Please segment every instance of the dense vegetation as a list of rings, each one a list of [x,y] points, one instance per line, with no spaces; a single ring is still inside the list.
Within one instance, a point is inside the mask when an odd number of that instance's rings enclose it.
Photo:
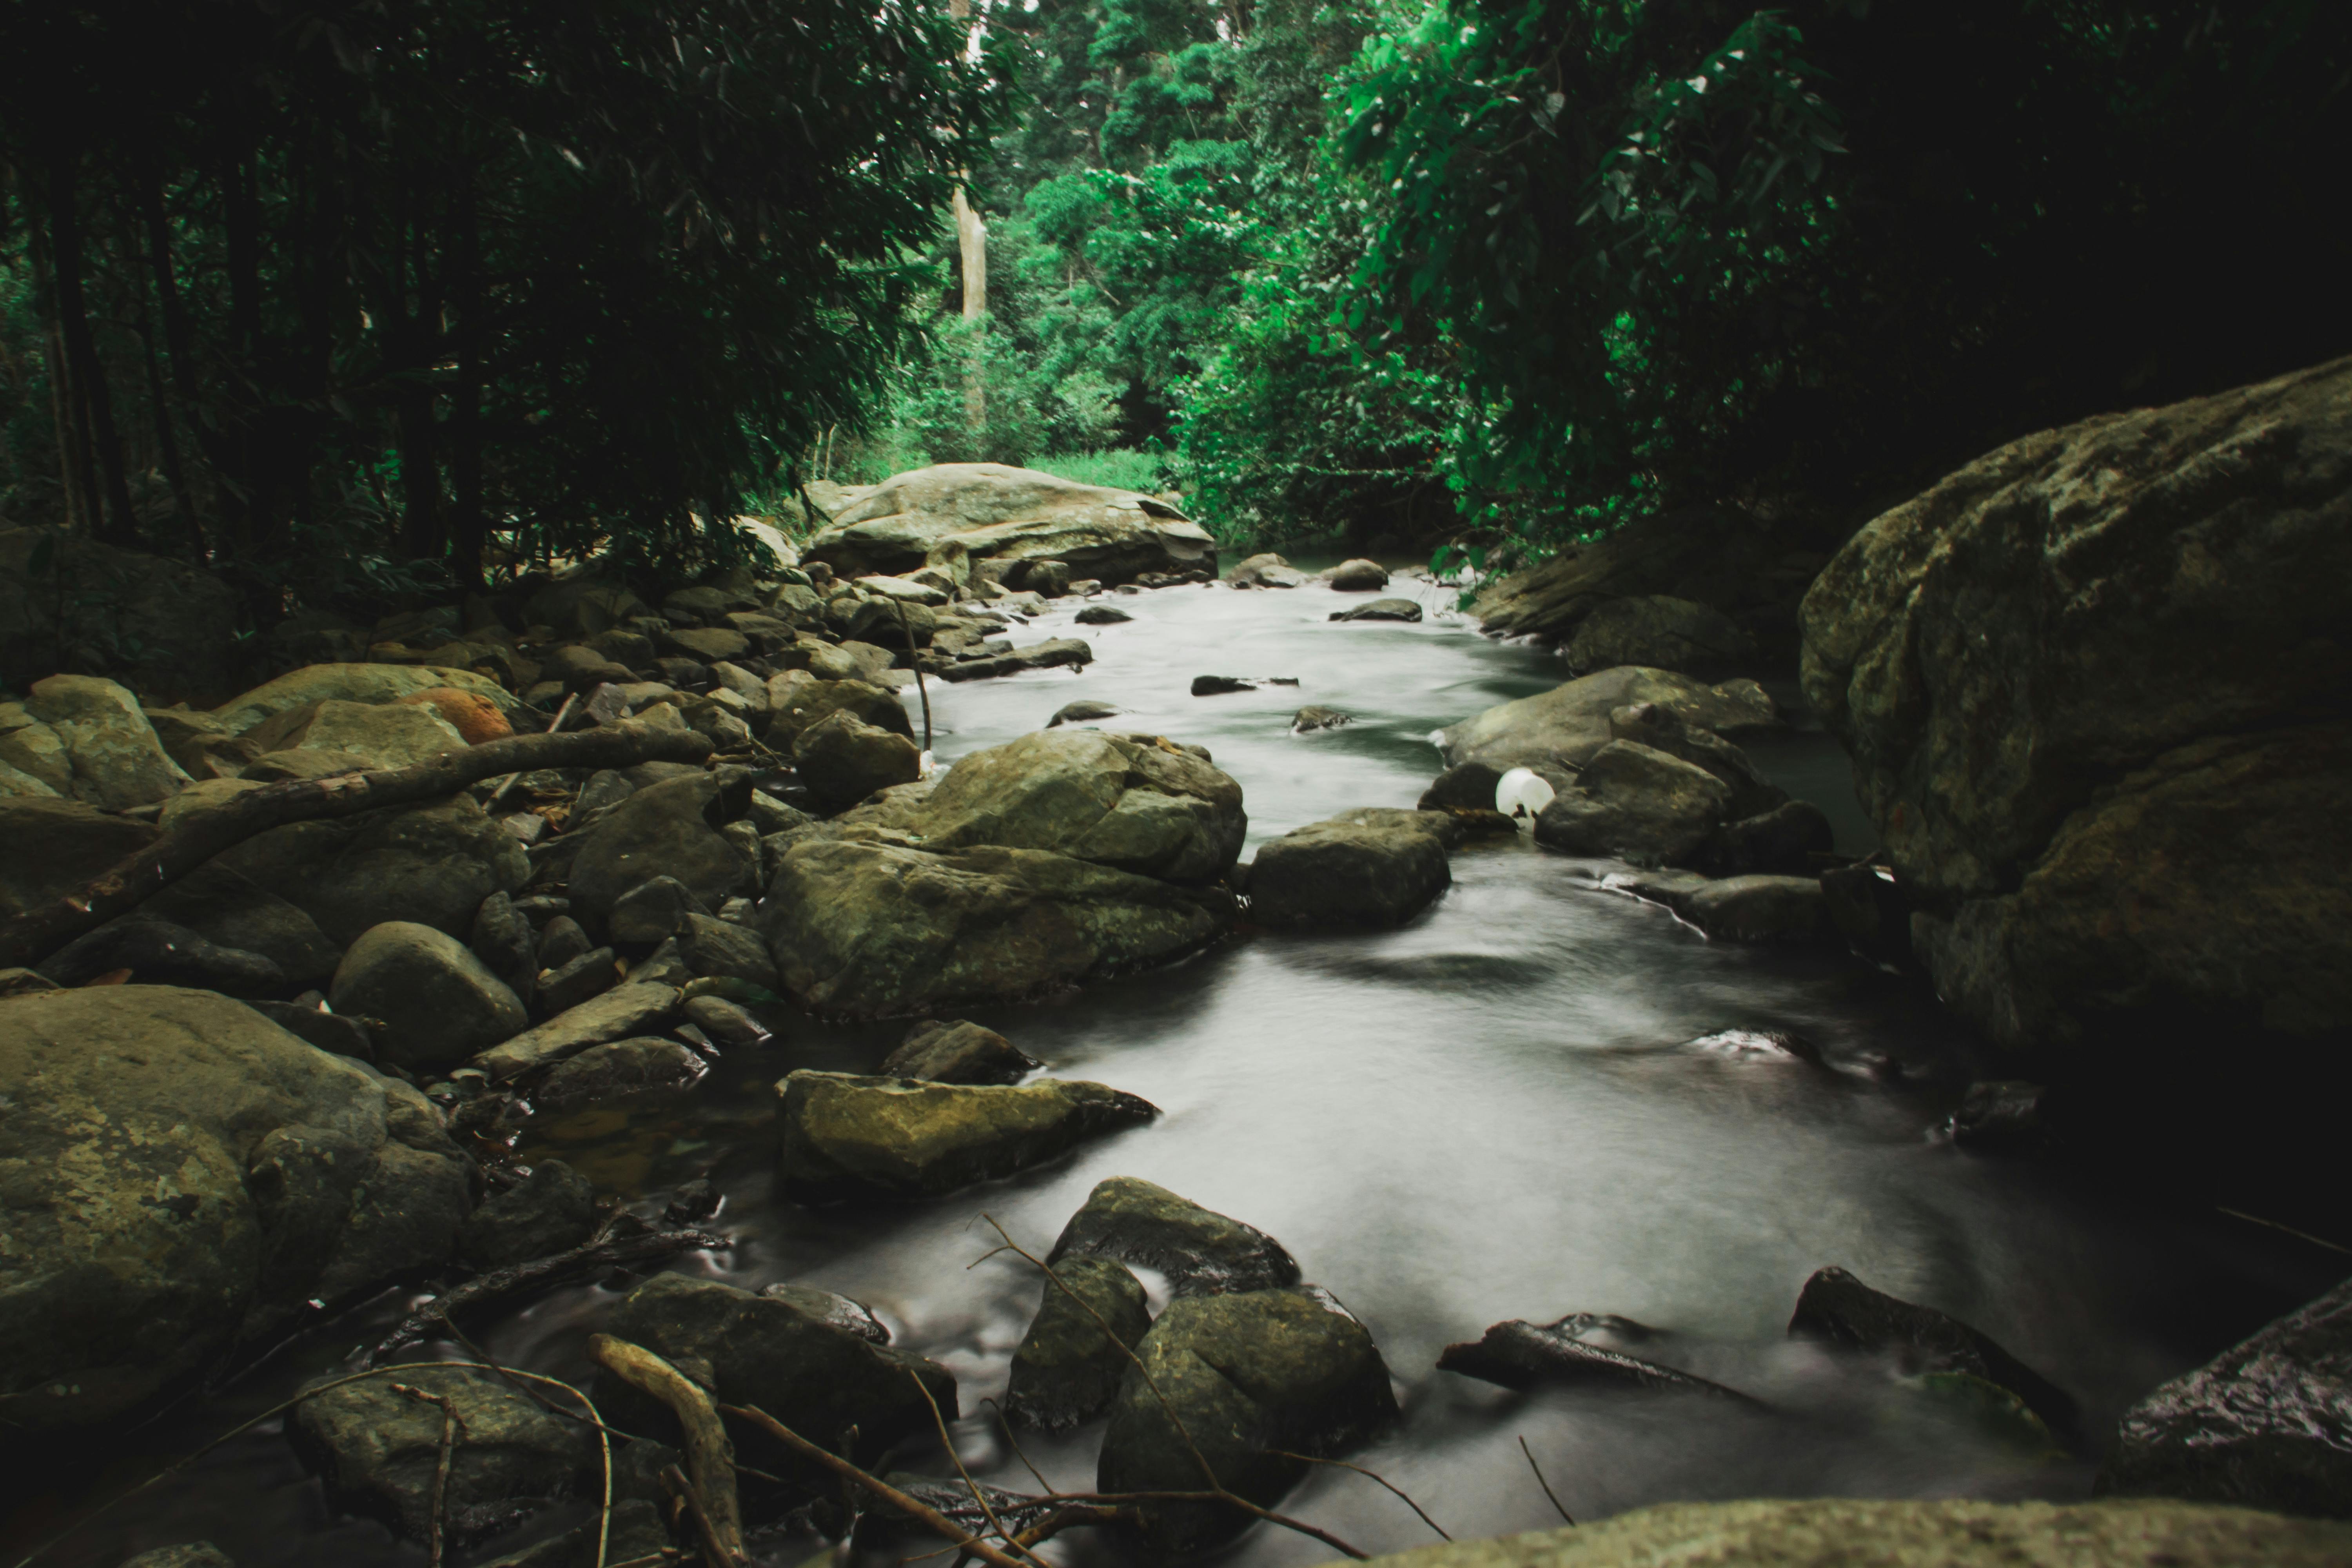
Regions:
[[[1444,537],[1469,528],[1529,548],[1681,504],[1734,500],[1850,516],[2022,429],[2242,381],[2352,349],[2352,244],[2316,177],[2352,148],[2352,12],[2315,0],[1988,0],[1968,6],[1803,0],[1772,12],[1709,0],[1023,0],[979,11],[980,48],[948,14],[754,0],[34,6],[19,0],[0,25],[6,205],[0,242],[0,505],[21,521],[70,515],[113,537],[212,557],[270,598],[499,569],[606,537],[676,565],[728,547],[695,521],[792,492],[803,477],[867,479],[925,460],[1028,460],[1122,484],[1180,484],[1203,519],[1233,536]],[[987,227],[987,307],[966,320],[947,196],[961,172]]]

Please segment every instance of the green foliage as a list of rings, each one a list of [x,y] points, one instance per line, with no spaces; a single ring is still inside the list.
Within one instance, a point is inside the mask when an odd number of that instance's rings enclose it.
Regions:
[[[1165,459],[1159,454],[1123,448],[1112,450],[1048,454],[1034,460],[1031,467],[1075,482],[1149,493],[1167,488]]]

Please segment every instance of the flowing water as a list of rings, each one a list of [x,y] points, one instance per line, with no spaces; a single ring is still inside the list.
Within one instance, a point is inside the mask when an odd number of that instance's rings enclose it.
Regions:
[[[733,1251],[684,1264],[749,1287],[791,1279],[869,1302],[905,1346],[950,1366],[961,1385],[958,1452],[982,1479],[1034,1490],[986,1409],[1044,1286],[1020,1259],[998,1256],[983,1212],[1041,1252],[1097,1180],[1140,1176],[1272,1233],[1373,1331],[1397,1384],[1403,1422],[1355,1460],[1382,1473],[1459,1537],[1556,1524],[1518,1440],[1580,1521],[1664,1500],[1773,1495],[2080,1497],[2095,1468],[1990,1404],[1926,1388],[1885,1362],[1785,1338],[1785,1322],[1806,1276],[1828,1264],[1974,1323],[2075,1396],[2093,1446],[2130,1400],[2332,1282],[2326,1256],[2231,1218],[2145,1207],[2038,1163],[1971,1157],[1933,1133],[1977,1068],[1966,1038],[1912,984],[1836,953],[1713,944],[1662,910],[1601,889],[1598,866],[1506,839],[1458,852],[1453,889],[1406,930],[1375,935],[1246,935],[1177,966],[1041,1007],[970,1011],[1062,1076],[1092,1078],[1153,1100],[1162,1118],[1024,1176],[930,1203],[805,1211],[771,1198],[772,1085],[794,1066],[870,1070],[905,1026],[829,1027],[787,1018],[781,1047],[730,1058],[683,1101],[591,1110],[531,1129],[525,1153],[557,1154],[655,1213],[671,1184],[707,1173],[723,1188]],[[1092,666],[930,690],[940,759],[1023,734],[1078,697],[1117,702],[1126,727],[1207,745],[1245,790],[1253,843],[1354,805],[1409,805],[1439,766],[1430,731],[1562,678],[1548,654],[1487,641],[1443,609],[1451,593],[1400,578],[1436,612],[1422,625],[1327,622],[1344,599],[1320,587],[1246,593],[1196,587],[1109,597],[1134,623],[1090,629]],[[272,1427],[239,1440],[80,1534],[52,1561],[111,1565],[130,1550],[209,1535],[246,1567],[325,1562],[422,1562],[375,1526],[331,1520]],[[1441,1348],[1507,1318],[1549,1321],[1573,1311],[1622,1314],[1660,1331],[1633,1350],[1756,1395],[1760,1409],[1696,1398],[1579,1391],[1521,1395],[1433,1369]],[[269,1402],[382,1331],[399,1300],[317,1332],[215,1404],[177,1411],[71,1485],[86,1498]],[[1375,1552],[1435,1539],[1403,1504],[1360,1476],[1319,1469],[1283,1506]],[[499,1358],[553,1375],[577,1376],[605,1293],[591,1287],[541,1300],[488,1337]],[[1750,750],[1768,773],[1830,812],[1845,851],[1872,845],[1834,742],[1804,726]],[[1089,1488],[1100,1425],[1024,1448],[1059,1489]],[[1730,1029],[1792,1031],[1817,1045],[1827,1066],[1696,1043]],[[1251,1566],[1328,1560],[1315,1542],[1261,1526],[1227,1555]],[[1196,700],[1186,689],[1198,673],[1295,678],[1299,684]],[[1293,736],[1288,716],[1307,702],[1353,714],[1343,729]],[[797,1563],[818,1546],[812,1536],[771,1543],[772,1561]],[[1022,643],[1073,631],[1064,611],[1019,632]],[[1055,1549],[1075,1562],[1108,1555],[1079,1531]],[[26,1541],[53,1514],[34,1509],[9,1533]],[[937,1445],[901,1462],[946,1473]]]

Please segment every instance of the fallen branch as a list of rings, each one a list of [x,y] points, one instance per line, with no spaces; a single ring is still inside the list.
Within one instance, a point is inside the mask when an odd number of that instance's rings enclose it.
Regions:
[[[1277,1450],[1269,1450],[1275,1457],[1349,1470],[1370,1479],[1406,1503],[1421,1520],[1444,1540],[1450,1542],[1454,1539],[1406,1493],[1370,1468],[1343,1460]]]
[[[732,1444],[709,1394],[654,1352],[601,1332],[591,1336],[586,1348],[590,1359],[643,1393],[661,1401],[676,1414],[682,1429],[690,1481],[685,1492],[715,1568],[735,1568],[744,1561],[742,1529]]]
[[[1549,1500],[1565,1521],[1573,1528],[1577,1522],[1561,1503],[1543,1475],[1523,1435],[1517,1439],[1529,1466]]]
[[[421,1306],[362,1359],[362,1365],[373,1366],[393,1352],[429,1337],[454,1315],[523,1289],[558,1282],[574,1275],[605,1268],[633,1268],[689,1250],[718,1249],[731,1245],[727,1237],[702,1230],[656,1231],[615,1240],[594,1240],[566,1252],[496,1269],[476,1277]]]
[[[389,1385],[393,1391],[416,1401],[435,1406],[440,1411],[442,1421],[436,1470],[428,1504],[428,1568],[441,1568],[444,1553],[444,1533],[447,1487],[456,1442],[462,1428],[453,1400],[413,1384],[395,1383]]]
[[[623,768],[655,760],[700,763],[712,754],[710,740],[690,731],[665,731],[626,723],[585,731],[512,737],[445,753],[410,767],[278,783],[242,792],[189,818],[82,888],[0,925],[0,967],[34,965],[67,943],[128,911],[230,848],[276,826],[443,798],[489,777],[545,768]]]
[[[940,1408],[918,1373],[909,1367],[908,1373],[932,1413],[942,1445],[982,1516],[1008,1547],[1042,1564],[1042,1561],[1023,1548],[995,1512],[982,1489],[971,1476],[956,1451]]]
[[[543,733],[552,734],[561,731],[577,702],[578,696],[576,692],[566,697]],[[520,771],[508,774],[501,780],[485,805],[485,811],[493,813],[522,774]]]

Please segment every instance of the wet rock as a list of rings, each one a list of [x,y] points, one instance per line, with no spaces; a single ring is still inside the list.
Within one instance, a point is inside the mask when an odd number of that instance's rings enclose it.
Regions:
[[[1078,1258],[1055,1267],[1057,1283],[1047,1281],[1041,1304],[1013,1355],[1004,1405],[1005,1419],[1012,1425],[1052,1433],[1078,1426],[1108,1412],[1131,1363],[1128,1353],[1139,1346],[1152,1325],[1144,1288],[1127,1267],[1104,1258]]]
[[[0,1342],[13,1348],[0,1373],[0,1396],[18,1434],[113,1419],[192,1378],[226,1351],[264,1341],[293,1321],[313,1298],[335,1303],[378,1281],[442,1264],[468,1205],[467,1165],[421,1095],[295,1038],[245,1005],[202,991],[132,984],[13,996],[0,1037],[0,1073],[12,1102],[0,1125],[0,1168],[9,1174],[10,1244],[0,1311]]]
[[[764,942],[756,931],[725,919],[696,914],[688,916],[676,937],[681,960],[696,975],[737,978],[773,993],[780,982]]]
[[[921,776],[921,755],[914,741],[864,722],[847,712],[835,712],[803,732],[794,742],[793,759],[801,776],[823,806],[832,810],[846,809],[880,789],[915,782]]]
[[[1244,558],[1226,573],[1225,580],[1240,586],[1276,588],[1294,588],[1309,581],[1306,574],[1294,568],[1278,553],[1264,552]]]
[[[1877,1501],[1840,1500],[1671,1504],[1648,1508],[1580,1527],[1431,1547],[1374,1562],[1385,1568],[1654,1568],[1668,1563],[1818,1565],[1843,1562],[1959,1568],[2072,1568],[2093,1563],[2168,1568],[2230,1568],[2256,1562],[2273,1568],[2320,1568],[2352,1552],[2352,1528],[2256,1512],[2173,1503],[2001,1503],[1968,1500]]]
[[[1538,842],[1567,853],[1622,859],[1637,865],[1687,864],[1707,846],[1723,821],[1731,797],[1729,790],[1704,768],[1637,742],[1617,741],[1601,747],[1591,756],[1570,788],[1559,792],[1538,816],[1535,832]]]
[[[2338,1519],[2352,1518],[2352,1282],[2347,1282],[2265,1328],[2210,1363],[2163,1385],[2125,1413],[2097,1483],[2100,1493],[2179,1498]]]
[[[709,909],[682,882],[674,877],[663,875],[651,878],[616,899],[606,921],[609,937],[615,943],[658,943],[677,932],[689,916],[709,917]]]
[[[1755,663],[1759,655],[1754,637],[1718,609],[1690,600],[1664,595],[1643,595],[1612,600],[1596,606],[1583,620],[1563,651],[1569,668],[1577,675],[1621,666],[1639,666],[1694,674],[1713,674]]]
[[[2044,1104],[2047,1091],[2042,1085],[2018,1080],[1981,1080],[1969,1085],[1949,1124],[1953,1141],[1961,1147],[1991,1151],[2033,1149],[2044,1142],[2049,1132]]]
[[[688,1020],[720,1047],[749,1048],[764,1045],[773,1037],[770,1028],[739,1004],[716,995],[702,995],[687,999],[681,1007]]]
[[[334,974],[328,996],[336,1013],[371,1020],[378,1058],[417,1071],[436,1071],[455,1066],[521,1032],[530,1020],[520,1000],[455,937],[415,922],[389,921],[369,929],[346,952]]]
[[[1504,770],[1486,762],[1469,762],[1447,768],[1437,776],[1419,798],[1418,806],[1424,810],[1496,809],[1496,790]]]
[[[214,862],[236,871],[266,891],[300,909],[333,942],[348,945],[371,927],[388,921],[412,921],[458,936],[469,933],[475,913],[490,893],[520,889],[530,875],[530,863],[520,845],[499,830],[470,797],[461,795],[443,801],[276,827],[226,851]]]
[[[1513,766],[1574,771],[1586,765],[1600,750],[1618,739],[1611,724],[1615,710],[1645,702],[1654,703],[1689,724],[1726,736],[1777,731],[1783,726],[1775,703],[1758,683],[1741,679],[1709,687],[1692,678],[1660,669],[1627,666],[1572,679],[1549,692],[1498,705],[1439,732],[1439,745],[1448,766],[1474,761],[1487,763],[1499,772]]]
[[[1713,840],[1694,857],[1708,870],[1721,877],[1759,874],[1802,876],[1816,881],[1815,869],[1832,849],[1834,833],[1824,813],[1808,802],[1791,800],[1758,816],[1726,822],[1717,830]]]
[[[1793,1060],[1817,1067],[1824,1065],[1819,1048],[1805,1037],[1787,1031],[1728,1028],[1692,1039],[1686,1048],[1737,1059]]]
[[[1351,721],[1350,715],[1325,707],[1310,705],[1299,709],[1293,717],[1291,728],[1293,733],[1303,733],[1339,727]]]
[[[1392,807],[1355,807],[1338,813],[1328,821],[1331,825],[1418,832],[1433,837],[1449,852],[1463,846],[1471,831],[1464,817],[1455,812]]]
[[[1147,1100],[1095,1083],[1046,1079],[1019,1087],[957,1085],[803,1070],[790,1074],[780,1086],[782,1135],[778,1169],[783,1193],[805,1203],[853,1198],[934,1196],[1044,1164],[1089,1140],[1147,1122],[1159,1113]]]
[[[257,1000],[247,1004],[281,1028],[321,1050],[371,1063],[375,1060],[373,1037],[360,1020],[342,1016],[312,1003]]]
[[[60,793],[104,810],[114,811],[166,800],[190,781],[187,773],[170,759],[134,695],[118,683],[93,676],[54,675],[32,684],[22,705],[25,711],[53,734],[71,774]]]
[[[447,1539],[462,1543],[487,1536],[576,1489],[594,1458],[593,1436],[585,1426],[552,1414],[493,1373],[421,1365],[393,1377],[375,1378],[320,1390],[299,1404],[288,1421],[288,1436],[304,1463],[321,1480],[330,1508],[380,1521],[407,1538],[423,1541],[433,1530],[432,1504],[444,1427],[443,1409],[394,1390],[396,1381],[448,1400],[459,1422],[451,1455],[441,1529]]]
[[[675,987],[649,983],[629,983],[613,988],[483,1053],[474,1063],[500,1083],[565,1059],[594,1046],[649,1032],[663,1024],[678,1005],[678,993]]]
[[[1388,586],[1390,574],[1375,561],[1355,557],[1324,573],[1325,579],[1336,592],[1374,592]]]
[[[538,958],[542,968],[561,969],[593,949],[596,945],[583,927],[566,912],[559,912],[547,919],[538,939]]]
[[[551,1106],[562,1106],[635,1094],[681,1089],[698,1082],[708,1069],[707,1060],[683,1042],[664,1037],[644,1036],[590,1046],[555,1066],[531,1098]]]
[[[2009,443],[1868,524],[1829,565],[1804,602],[1806,697],[1855,761],[1856,785],[1901,881],[1920,906],[1914,942],[1940,994],[2003,1048],[2091,1049],[2144,1065],[2158,1040],[2190,1059],[2220,1031],[2248,1030],[2249,1062],[2352,1025],[2352,897],[2338,869],[2352,855],[2342,784],[2352,765],[2352,647],[2343,637],[2352,586],[2352,362],[2339,361],[2206,398],[2095,418]]]
[[[1133,1177],[1114,1177],[1098,1183],[1059,1236],[1047,1260],[1057,1267],[1066,1259],[1102,1256],[1160,1272],[1179,1297],[1237,1291],[1259,1291],[1299,1283],[1299,1266],[1278,1241],[1252,1226],[1197,1205],[1153,1184]]]
[[[236,595],[220,576],[186,562],[103,543],[82,529],[0,526],[0,685],[19,689],[61,668],[104,673],[147,691],[208,702],[235,689],[242,651],[236,631],[240,614]]]
[[[808,544],[804,558],[850,578],[871,574],[906,574],[936,565],[958,582],[984,563],[1001,563],[1034,573],[1042,560],[1067,566],[1069,574],[1120,584],[1148,573],[1178,573],[1215,565],[1213,538],[1157,496],[1070,482],[1038,471],[992,464],[945,464],[900,474],[858,494]]]
[[[1129,623],[1135,618],[1132,615],[1113,605],[1097,605],[1081,609],[1074,618],[1076,625],[1105,626]]]
[[[748,780],[738,789],[716,773],[658,782],[635,791],[589,828],[572,865],[569,886],[572,915],[592,931],[605,928],[620,898],[655,877],[669,877],[682,885],[705,910],[723,900],[757,871],[719,829],[750,810]]]
[[[1015,1083],[1042,1064],[1017,1049],[1002,1035],[967,1020],[927,1020],[915,1026],[878,1068],[880,1076],[949,1083],[982,1085]]]
[[[498,892],[486,899],[477,911],[468,936],[467,948],[487,969],[526,1002],[531,994],[538,968],[537,938],[527,917],[516,908],[509,893]]]
[[[881,843],[806,841],[793,844],[780,858],[762,910],[763,929],[784,990],[812,1011],[878,1017],[976,1003],[1024,1000],[1052,989],[1177,959],[1200,948],[1228,927],[1233,900],[1215,888],[1192,889],[1045,851],[980,847],[941,854]]]
[[[1820,1269],[1807,1281],[1788,1328],[1791,1337],[1819,1337],[1853,1349],[1893,1352],[1906,1374],[1958,1374],[1973,1377],[2011,1393],[2062,1438],[2073,1434],[2076,1409],[2071,1397],[2016,1359],[1982,1332],[1936,1310],[1913,1304],[1872,1289],[1844,1269]]]
[[[1113,704],[1091,700],[1083,700],[1065,705],[1055,713],[1045,727],[1049,729],[1058,727],[1066,722],[1077,722],[1103,720],[1118,716],[1121,710]]]
[[[1048,668],[1078,668],[1093,661],[1092,647],[1082,639],[1063,637],[982,658],[965,659],[942,667],[938,672],[941,679],[957,683],[978,679],[993,679]]]
[[[893,690],[859,679],[800,678],[803,672],[789,671],[770,682],[771,716],[762,738],[771,748],[789,752],[801,734],[835,713],[845,711],[865,723],[913,739],[915,731],[903,702]]]
[[[460,731],[430,707],[405,701],[373,704],[328,700],[285,710],[259,722],[244,735],[265,753],[300,749],[346,753],[364,758],[372,768],[404,768],[467,746]]]
[[[1255,681],[1234,677],[1211,675],[1202,675],[1193,678],[1190,687],[1191,696],[1199,697],[1233,693],[1255,689]]]
[[[37,971],[61,986],[81,986],[110,972],[127,968],[140,984],[194,987],[241,997],[263,994],[281,988],[286,977],[276,963],[258,954],[222,946],[174,922],[135,916],[113,921],[79,938],[44,960]]]
[[[857,1431],[847,1456],[869,1468],[898,1443],[935,1431],[932,1403],[950,1423],[959,1414],[955,1380],[942,1366],[875,1341],[840,1308],[854,1306],[824,1293],[796,1288],[757,1295],[715,1281],[666,1272],[635,1288],[613,1309],[606,1331],[678,1364],[698,1363],[710,1369],[712,1389],[719,1403],[761,1408],[797,1433]],[[737,1440],[743,1462],[790,1479],[811,1495],[837,1496],[838,1480],[748,1426],[738,1426]],[[598,1397],[613,1424],[659,1436],[677,1431],[667,1408],[625,1388],[614,1388],[609,1405],[601,1384]]]
[[[453,689],[479,697],[511,716],[520,700],[493,681],[462,668],[354,662],[310,665],[278,677],[215,709],[212,713],[233,733],[243,734],[276,714],[327,700],[382,705],[436,689]]]
[[[1038,731],[958,760],[906,825],[929,849],[953,850],[985,845],[1053,851],[1118,869],[1187,884],[1211,882],[1233,863],[1247,829],[1241,788],[1232,778],[1168,742],[1087,731]]]
[[[1261,846],[1250,869],[1250,919],[1268,927],[1311,929],[1362,928],[1381,929],[1401,925],[1417,914],[1450,885],[1450,868],[1444,834],[1418,824],[1326,821],[1299,828]]]
[[[1311,1467],[1280,1453],[1331,1456],[1377,1435],[1398,1417],[1389,1373],[1368,1331],[1329,1295],[1312,1286],[1177,1300],[1156,1321],[1139,1352],[1149,1382],[1133,1368],[1124,1376],[1103,1441],[1097,1484],[1104,1491],[1196,1489],[1202,1458],[1225,1489],[1263,1507],[1274,1505]],[[1171,1503],[1147,1505],[1142,1534],[1154,1551],[1171,1553],[1200,1552],[1243,1531],[1254,1518],[1219,1504]]]
[[[722,1193],[708,1178],[697,1178],[677,1185],[665,1208],[664,1216],[672,1225],[683,1226],[698,1225],[718,1214],[724,1201]],[[879,1342],[887,1342],[886,1331],[879,1338]]]
[[[1814,878],[1754,875],[1715,879],[1687,896],[1678,912],[1709,936],[1720,940],[1748,942],[1814,940],[1825,935],[1829,928],[1819,881]]]
[[[1380,599],[1342,611],[1331,613],[1327,618],[1333,621],[1383,621],[1418,623],[1424,617],[1422,606],[1415,601],[1394,597]]]
[[[1742,749],[1705,726],[1692,722],[1668,704],[1639,700],[1609,710],[1607,726],[1612,739],[1640,743],[1704,769],[1727,789],[1727,815],[1736,820],[1768,814],[1790,802],[1787,793],[1763,777]]]
[[[1517,1390],[1547,1386],[1632,1388],[1646,1391],[1696,1393],[1753,1404],[1749,1397],[1721,1385],[1580,1338],[1591,1321],[1572,1316],[1547,1325],[1513,1320],[1490,1326],[1479,1341],[1449,1344],[1440,1355],[1438,1368]]]
[[[457,1236],[457,1254],[461,1260],[475,1269],[489,1269],[557,1254],[584,1243],[597,1225],[594,1188],[588,1179],[560,1160],[541,1160],[516,1184],[486,1199],[468,1218]]]

